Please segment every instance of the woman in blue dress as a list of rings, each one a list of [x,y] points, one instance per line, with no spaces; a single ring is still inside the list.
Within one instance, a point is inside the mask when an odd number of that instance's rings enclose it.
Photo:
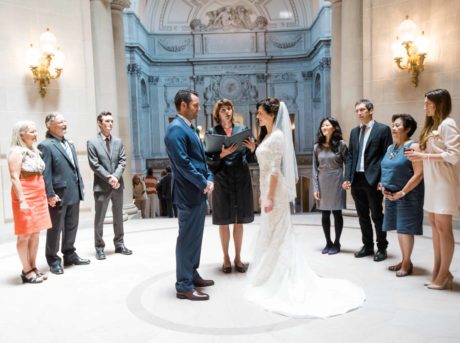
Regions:
[[[403,277],[413,273],[413,265],[411,261],[411,255],[414,244],[414,235],[423,235],[423,200],[424,196],[423,173],[423,166],[421,161],[411,161],[405,156],[404,151],[420,151],[419,145],[413,142],[410,138],[417,128],[417,123],[410,114],[395,114],[392,118],[392,129],[393,143],[388,149],[381,163],[381,189],[385,198],[385,212],[383,226],[384,231],[396,230],[403,260],[395,265],[389,266],[389,270],[396,271],[396,276]]]

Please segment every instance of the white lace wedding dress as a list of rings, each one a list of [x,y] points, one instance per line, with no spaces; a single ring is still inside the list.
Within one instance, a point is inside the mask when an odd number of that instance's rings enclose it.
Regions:
[[[278,182],[273,202],[274,206],[272,212],[261,214],[261,224],[252,261],[248,273],[248,284],[245,294],[246,298],[270,311],[292,317],[318,317],[322,318],[342,314],[361,306],[365,299],[364,291],[347,280],[329,279],[321,278],[310,268],[302,251],[302,247],[298,246],[294,237],[291,224],[288,188],[280,168],[283,154],[284,138],[283,133],[276,129],[258,147],[256,153],[260,169],[260,189],[263,209],[269,186],[270,176],[274,174],[278,176]]]

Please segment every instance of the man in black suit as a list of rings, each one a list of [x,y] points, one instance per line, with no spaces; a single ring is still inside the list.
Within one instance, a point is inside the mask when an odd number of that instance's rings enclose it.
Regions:
[[[386,251],[388,244],[386,237],[386,232],[382,231],[383,215],[383,209],[382,205],[383,195],[377,188],[380,180],[380,163],[387,150],[388,146],[392,144],[392,137],[390,128],[383,124],[376,122],[373,118],[374,106],[368,99],[363,99],[356,102],[355,107],[355,111],[361,124],[353,129],[350,134],[349,153],[346,163],[345,180],[342,186],[345,190],[351,188],[351,193],[355,203],[361,229],[362,233],[362,241],[364,245],[361,250],[355,253],[356,258],[373,255],[376,262],[383,261],[388,256]],[[371,218],[374,223],[377,239],[377,253],[374,254],[374,245]]]
[[[42,153],[42,157],[45,163],[44,178],[52,226],[47,232],[46,245],[46,258],[52,273],[57,274],[63,274],[64,270],[61,264],[61,259],[57,254],[59,250],[60,236],[62,231],[62,242],[61,249],[64,259],[64,266],[89,264],[91,260],[79,258],[74,247],[79,221],[79,210],[80,202],[83,198],[83,183],[79,169],[75,146],[64,137],[67,130],[67,124],[62,114],[52,113],[46,116],[45,123],[47,128],[46,139],[37,146]]]

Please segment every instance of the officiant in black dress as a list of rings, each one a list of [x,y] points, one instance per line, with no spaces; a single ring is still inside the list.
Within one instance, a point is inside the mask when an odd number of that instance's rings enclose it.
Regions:
[[[233,237],[235,249],[234,267],[236,271],[243,273],[247,271],[247,265],[242,262],[240,257],[243,235],[243,224],[253,222],[254,218],[253,197],[251,178],[248,162],[254,162],[254,154],[256,146],[253,138],[249,138],[242,143],[245,148],[241,149],[234,145],[228,147],[222,146],[221,151],[213,153],[207,153],[207,162],[214,175],[214,190],[212,194],[212,216],[214,225],[219,225],[219,229],[224,259],[222,269],[223,273],[229,273],[233,270],[229,254],[230,230],[229,226],[233,223]],[[208,130],[209,134],[225,135],[229,137],[248,129],[245,125],[234,125],[233,104],[229,99],[219,99],[213,107],[213,118],[217,125]]]

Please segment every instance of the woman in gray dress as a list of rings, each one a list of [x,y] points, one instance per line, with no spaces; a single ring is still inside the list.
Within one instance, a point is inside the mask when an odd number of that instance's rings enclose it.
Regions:
[[[313,156],[313,171],[314,197],[316,201],[316,206],[322,213],[322,225],[326,240],[326,245],[321,253],[332,255],[341,251],[340,238],[343,227],[343,220],[342,211],[345,207],[346,201],[346,193],[341,187],[343,180],[343,168],[348,152],[348,148],[342,138],[342,131],[338,122],[334,117],[327,117],[322,120],[319,127],[317,135],[317,141],[314,147]],[[330,226],[331,226],[330,217],[331,211],[334,217],[335,239],[333,243],[331,239]]]

